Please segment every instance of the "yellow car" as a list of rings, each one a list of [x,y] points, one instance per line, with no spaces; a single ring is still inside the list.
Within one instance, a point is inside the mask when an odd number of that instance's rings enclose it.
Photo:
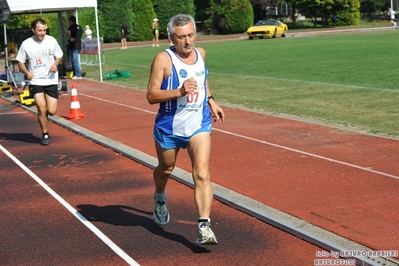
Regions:
[[[248,28],[247,32],[249,39],[253,39],[255,37],[263,38],[266,37],[271,37],[276,38],[278,34],[282,37],[286,37],[287,36],[288,26],[282,22],[277,20],[259,20],[255,25]]]

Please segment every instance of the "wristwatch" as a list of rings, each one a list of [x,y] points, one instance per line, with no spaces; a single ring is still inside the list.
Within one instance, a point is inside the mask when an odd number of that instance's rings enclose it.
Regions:
[[[214,96],[211,95],[207,97],[208,103],[210,99],[213,99],[215,102],[215,100]]]

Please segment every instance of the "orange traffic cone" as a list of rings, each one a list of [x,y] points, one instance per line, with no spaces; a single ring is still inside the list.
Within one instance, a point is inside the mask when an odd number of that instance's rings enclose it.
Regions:
[[[68,119],[82,119],[86,116],[85,115],[81,113],[80,108],[80,103],[79,103],[77,90],[75,86],[75,84],[72,84],[71,96],[70,113],[68,116]]]

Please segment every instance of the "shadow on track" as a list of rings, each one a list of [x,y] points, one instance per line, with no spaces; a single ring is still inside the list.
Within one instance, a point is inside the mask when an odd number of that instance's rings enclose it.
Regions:
[[[0,133],[0,139],[7,140],[18,141],[23,142],[34,143],[38,143],[42,140],[30,133]]]
[[[75,206],[78,208],[78,212],[82,215],[89,221],[101,222],[118,226],[140,226],[152,233],[173,241],[175,241],[184,245],[194,253],[206,253],[211,251],[201,246],[196,245],[181,235],[165,231],[162,227],[156,224],[153,220],[147,217],[148,216],[152,217],[152,212],[148,212],[128,206],[118,205],[98,206],[90,204],[83,204]],[[143,214],[144,215],[139,215],[132,212]]]

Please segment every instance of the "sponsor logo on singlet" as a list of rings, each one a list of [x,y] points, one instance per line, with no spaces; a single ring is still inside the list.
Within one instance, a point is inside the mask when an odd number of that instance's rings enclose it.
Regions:
[[[179,74],[182,78],[186,78],[187,76],[187,71],[183,69],[182,68],[179,72]]]

